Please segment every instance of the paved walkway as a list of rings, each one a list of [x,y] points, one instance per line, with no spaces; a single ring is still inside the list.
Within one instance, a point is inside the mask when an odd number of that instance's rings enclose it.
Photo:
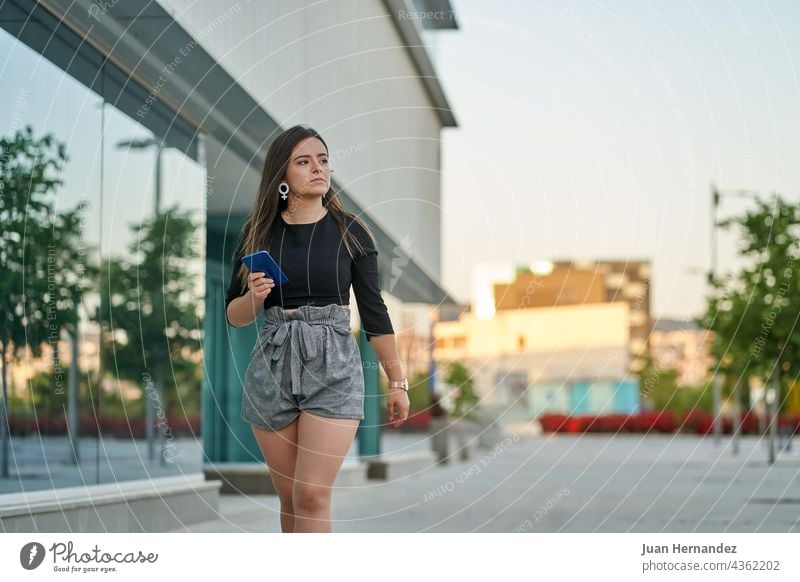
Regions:
[[[708,532],[800,532],[800,447],[782,452],[773,466],[768,465],[765,443],[756,437],[744,437],[740,454],[734,458],[727,436],[717,448],[711,439],[685,435],[586,435],[524,436],[511,429],[494,449],[473,447],[471,459],[444,466],[433,466],[407,477],[386,482],[372,481],[360,487],[337,487],[333,499],[334,531],[341,532]],[[222,496],[219,520],[189,526],[188,531],[234,531],[279,532],[278,503],[275,496]],[[113,473],[108,465],[100,472],[105,483],[116,478],[134,478],[199,471],[201,455],[197,443],[184,440],[177,443],[184,461],[163,469],[139,460],[146,448],[113,440],[106,441],[103,456],[113,461]],[[17,442],[16,449],[25,485],[62,486],[80,484],[78,473],[47,455],[52,478],[40,476],[43,459],[37,452],[43,447]],[[384,437],[384,453],[428,449],[428,435],[395,434]],[[55,440],[45,443],[45,451],[61,447]],[[18,481],[0,480],[8,491]]]
[[[333,501],[334,532],[769,532],[800,532],[800,455],[797,450],[783,452],[774,466],[767,465],[765,444],[752,437],[745,438],[738,458],[733,457],[727,438],[718,449],[710,438],[664,435],[599,435],[510,438],[494,450],[478,450],[469,461],[432,468],[401,480],[371,483],[364,487],[335,489]],[[234,531],[280,532],[277,500],[271,496],[224,497],[219,520],[190,526],[190,531]]]

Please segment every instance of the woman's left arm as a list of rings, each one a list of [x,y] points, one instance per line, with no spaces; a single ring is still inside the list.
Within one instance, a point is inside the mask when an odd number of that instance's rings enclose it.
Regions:
[[[387,308],[382,297],[379,282],[378,253],[368,232],[359,225],[353,225],[355,234],[363,245],[363,254],[352,262],[352,283],[364,329],[370,331],[368,338],[390,382],[403,380],[405,378],[397,351],[394,332]],[[398,427],[404,423],[408,416],[410,404],[406,391],[401,388],[388,387],[387,410],[389,422]]]
[[[370,342],[390,382],[400,381],[405,378],[400,360],[398,356],[396,343],[394,334],[383,334],[371,337]],[[399,387],[389,387],[387,397],[387,412],[389,422],[398,427],[404,423],[408,416],[410,404],[407,392]]]

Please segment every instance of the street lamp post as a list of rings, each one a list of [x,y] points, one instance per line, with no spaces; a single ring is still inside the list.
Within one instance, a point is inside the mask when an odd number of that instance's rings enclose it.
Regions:
[[[166,146],[164,141],[152,138],[144,139],[126,139],[117,143],[117,149],[146,149],[152,147],[156,147],[155,166],[154,203],[154,217],[158,217],[160,210],[161,188],[161,170],[162,166],[161,155]],[[146,436],[148,451],[148,458],[152,461],[155,457],[155,406],[150,394],[145,394]],[[156,385],[156,390],[159,406],[163,406],[163,385],[162,376],[157,369],[154,378]],[[159,432],[158,436],[159,446],[159,462],[162,466],[166,463],[163,451],[164,430],[163,424],[159,422]],[[155,317],[158,317],[158,309]]]

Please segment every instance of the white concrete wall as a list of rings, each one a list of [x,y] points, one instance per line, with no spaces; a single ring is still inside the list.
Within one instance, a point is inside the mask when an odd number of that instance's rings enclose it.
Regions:
[[[281,126],[288,127],[296,123],[308,123],[322,134],[329,146],[334,177],[396,239],[408,245],[409,253],[437,279],[440,275],[440,123],[417,72],[383,3],[379,0],[344,0],[307,6],[302,2],[281,0],[222,3],[211,0],[159,0],[165,8]],[[246,210],[253,202],[241,195],[235,200],[234,211]]]
[[[253,203],[254,196],[260,182],[260,171],[237,156],[234,152],[212,137],[206,136],[207,189],[206,198],[208,215],[227,215],[232,213],[231,208],[249,210]]]

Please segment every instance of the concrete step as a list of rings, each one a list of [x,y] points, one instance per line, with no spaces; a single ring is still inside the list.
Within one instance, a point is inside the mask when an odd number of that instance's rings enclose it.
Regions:
[[[0,496],[0,531],[7,533],[22,532],[162,532],[172,530],[183,524],[201,522],[217,517],[219,512],[219,494],[222,483],[216,480],[206,480],[202,472],[180,476],[148,479],[11,494]]]

